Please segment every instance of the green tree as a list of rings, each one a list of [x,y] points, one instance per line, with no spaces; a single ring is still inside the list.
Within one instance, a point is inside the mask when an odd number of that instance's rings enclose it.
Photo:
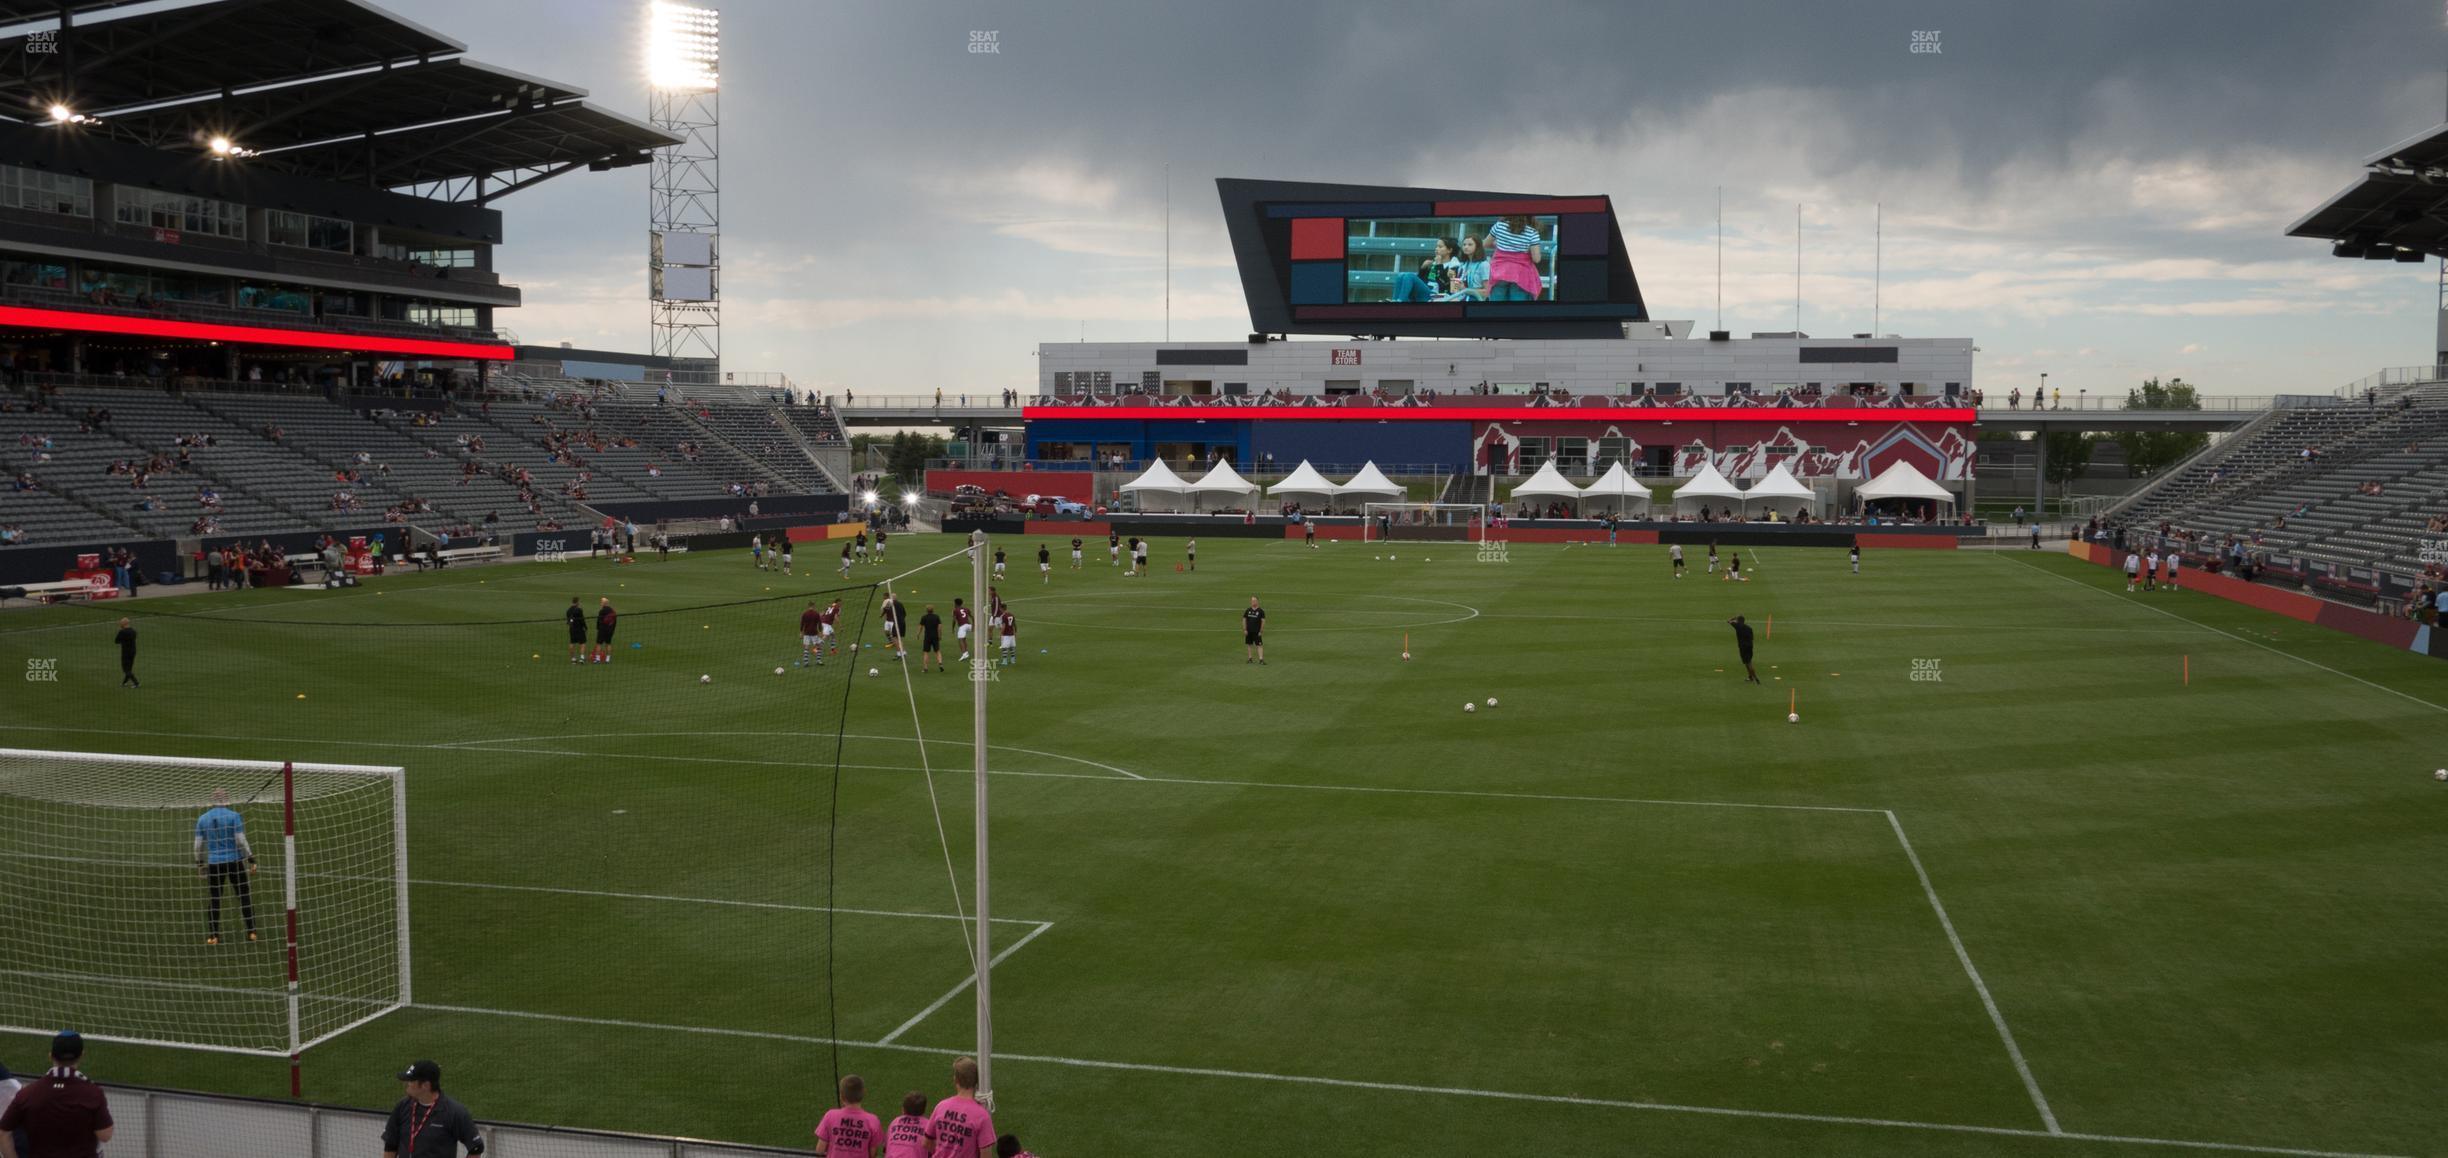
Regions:
[[[2137,476],[2154,474],[2198,451],[2208,443],[2206,432],[2137,431],[2118,434],[2117,441],[2122,445],[2131,468]],[[2200,410],[2201,404],[2195,387],[2178,379],[2171,379],[2164,385],[2155,377],[2130,390],[2125,408],[2131,410]]]
[[[886,450],[886,473],[891,477],[909,480],[921,478],[929,459],[943,457],[948,453],[948,444],[942,436],[917,433],[905,430],[893,434]]]

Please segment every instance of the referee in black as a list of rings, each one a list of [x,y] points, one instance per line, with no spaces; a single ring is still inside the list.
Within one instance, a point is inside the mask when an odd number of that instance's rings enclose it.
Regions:
[[[434,1060],[418,1060],[397,1075],[405,1095],[392,1109],[383,1132],[384,1158],[459,1158],[462,1145],[470,1158],[485,1153],[485,1144],[471,1113],[458,1102],[441,1094],[441,1070]]]
[[[133,671],[137,647],[137,631],[132,627],[130,618],[123,617],[119,622],[115,640],[120,652],[120,660],[123,672],[122,688],[139,688],[140,684]]]
[[[1740,614],[1727,621],[1734,631],[1741,661],[1746,669],[1747,682],[1760,683],[1753,665],[1754,657],[1754,633]]]

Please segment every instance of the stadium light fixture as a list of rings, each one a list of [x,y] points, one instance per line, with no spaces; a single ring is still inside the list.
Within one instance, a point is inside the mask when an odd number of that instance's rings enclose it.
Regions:
[[[50,104],[47,111],[51,120],[56,123],[66,123],[72,120],[74,116],[73,110],[63,103],[54,102]]]
[[[864,491],[861,497],[861,501],[866,505],[872,507],[877,503],[879,495],[875,490]]]
[[[651,87],[669,91],[713,91],[719,87],[719,13],[712,9],[653,0],[647,7],[646,66]]]

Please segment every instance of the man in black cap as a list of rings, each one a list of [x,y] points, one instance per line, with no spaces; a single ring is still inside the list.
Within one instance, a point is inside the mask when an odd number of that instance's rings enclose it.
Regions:
[[[468,1109],[440,1092],[441,1071],[436,1061],[418,1060],[397,1075],[406,1095],[391,1111],[383,1134],[384,1158],[459,1158],[461,1145],[470,1157],[484,1154],[485,1144]]]
[[[104,1091],[75,1068],[85,1048],[82,1037],[71,1029],[55,1036],[51,1049],[52,1066],[42,1077],[26,1084],[0,1115],[0,1158],[95,1158],[115,1132]],[[28,1146],[20,1153],[11,1135],[22,1129]]]

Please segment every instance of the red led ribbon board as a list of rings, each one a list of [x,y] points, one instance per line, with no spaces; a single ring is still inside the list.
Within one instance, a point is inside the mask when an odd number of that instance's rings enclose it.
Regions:
[[[292,347],[437,358],[507,361],[515,358],[515,347],[499,344],[336,333],[253,326],[234,325],[38,308],[0,306],[0,325],[183,340]]]

